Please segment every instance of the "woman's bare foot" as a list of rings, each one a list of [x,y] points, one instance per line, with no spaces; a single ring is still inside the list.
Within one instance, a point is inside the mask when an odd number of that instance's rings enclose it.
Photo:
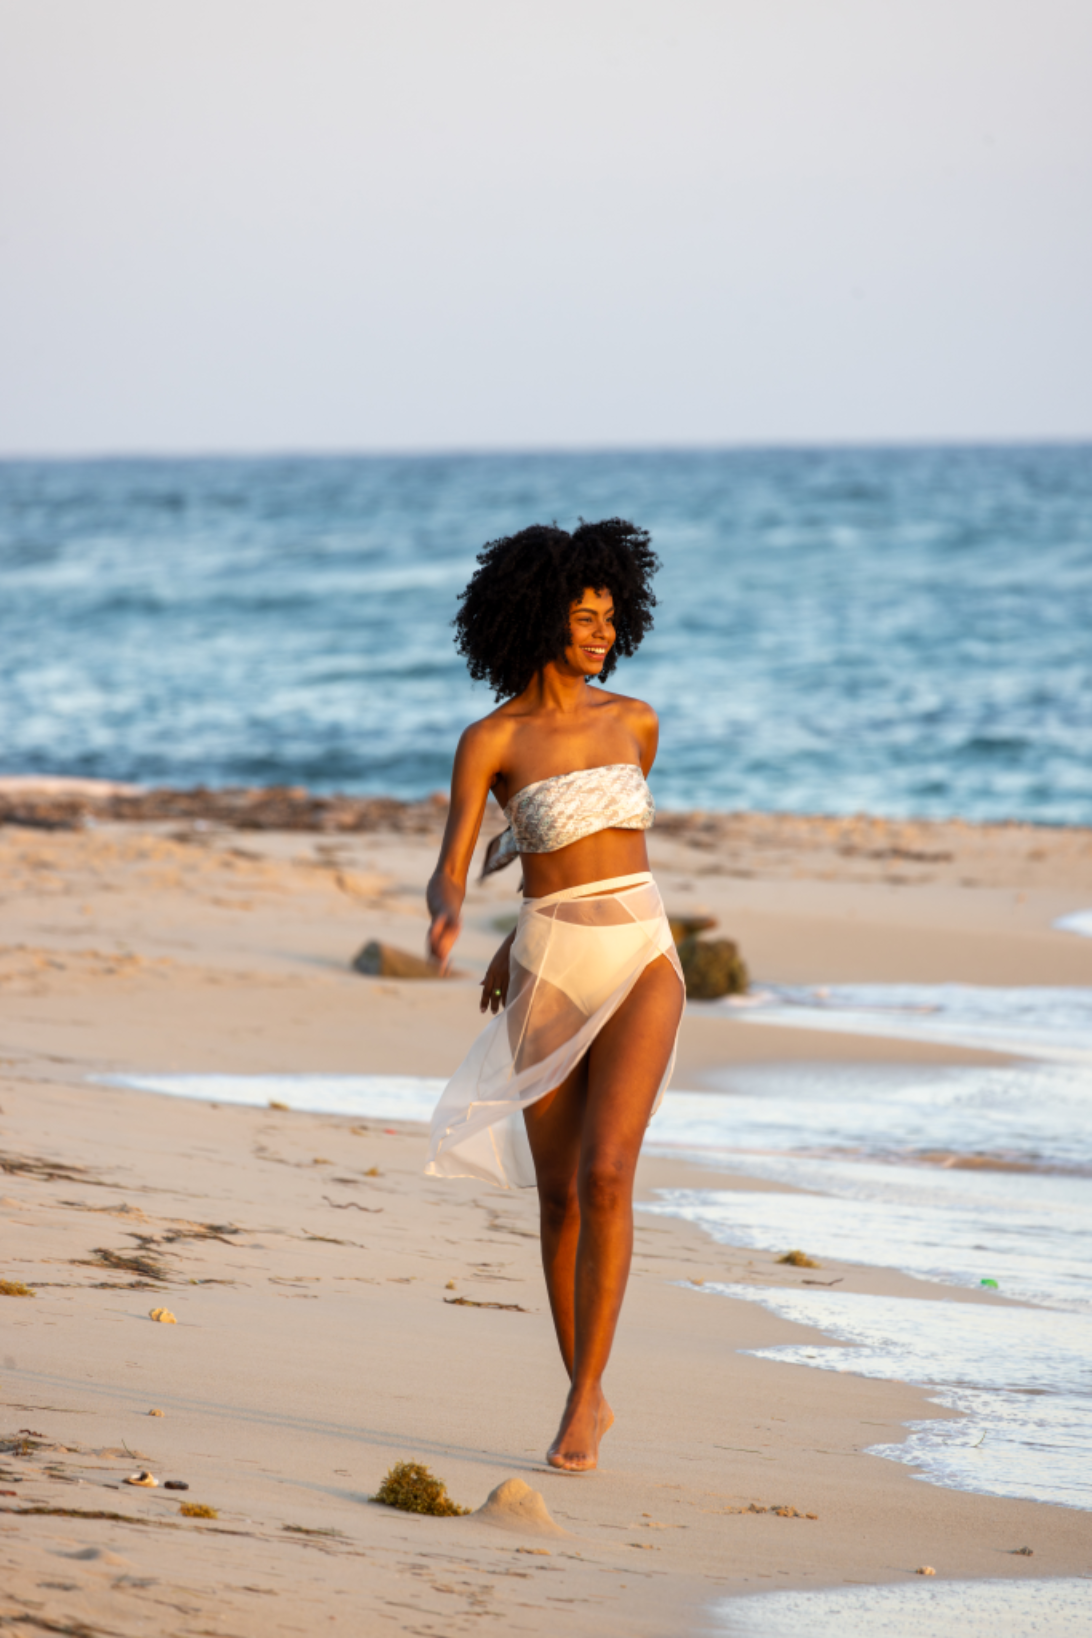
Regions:
[[[547,1462],[553,1467],[567,1471],[577,1472],[593,1470],[597,1466],[599,1442],[614,1422],[614,1415],[600,1390],[597,1396],[589,1396],[577,1404],[570,1394],[557,1436],[547,1452]]]

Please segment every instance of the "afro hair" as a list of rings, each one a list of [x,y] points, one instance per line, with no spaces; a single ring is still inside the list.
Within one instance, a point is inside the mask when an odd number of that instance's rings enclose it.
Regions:
[[[651,579],[660,566],[647,531],[614,517],[595,523],[582,522],[572,534],[555,526],[534,525],[487,544],[477,558],[479,566],[460,598],[461,607],[455,619],[457,651],[466,658],[472,678],[489,682],[498,700],[520,695],[543,665],[560,657],[570,641],[569,610],[587,589],[609,591],[614,601],[616,637],[598,679],[606,682],[620,655],[632,656],[653,624]]]

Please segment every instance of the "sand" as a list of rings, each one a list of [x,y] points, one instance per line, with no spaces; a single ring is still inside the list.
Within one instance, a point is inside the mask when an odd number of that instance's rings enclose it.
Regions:
[[[420,1128],[194,1102],[87,1084],[89,1073],[160,1070],[445,1074],[479,1028],[475,980],[515,908],[515,875],[472,890],[456,980],[416,983],[359,978],[346,963],[369,937],[420,949],[435,836],[392,829],[336,837],[145,819],[70,831],[1,828],[0,1277],[29,1284],[36,1296],[0,1298],[0,1508],[0,1627],[91,1634],[458,1633],[476,1630],[669,1635],[707,1631],[710,1602],[735,1591],[904,1580],[927,1563],[942,1577],[1067,1575],[1087,1571],[1092,1531],[1087,1513],[943,1490],[862,1449],[939,1410],[910,1386],[774,1364],[738,1352],[817,1336],[752,1304],[702,1296],[694,1282],[796,1283],[808,1274],[766,1254],[716,1245],[682,1222],[640,1216],[634,1274],[607,1386],[618,1416],[594,1476],[558,1475],[541,1462],[565,1392],[540,1279],[533,1195],[423,1177]],[[653,847],[669,906],[717,913],[762,981],[906,980],[1090,984],[1092,941],[1051,929],[1056,916],[1092,906],[1092,838],[1085,832],[736,817],[664,826]],[[743,1024],[693,1007],[684,1026],[677,1085],[699,1086],[725,1063],[803,1059],[972,1061],[987,1054]],[[444,1520],[400,1514],[367,1501],[396,1460],[427,1462],[460,1504],[479,1510],[499,1484],[518,1479],[543,1500]],[[646,1155],[638,1187],[754,1184]],[[845,1290],[908,1293],[924,1288],[894,1271],[827,1263]],[[123,1478],[143,1466],[189,1491],[128,1488]],[[1000,1298],[928,1285],[924,1294],[966,1304]],[[183,1518],[183,1501],[217,1508],[217,1519]],[[746,1511],[780,1504],[816,1518]]]

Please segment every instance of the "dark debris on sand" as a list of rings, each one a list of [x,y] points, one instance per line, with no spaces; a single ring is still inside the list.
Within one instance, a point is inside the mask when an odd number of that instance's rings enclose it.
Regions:
[[[406,802],[390,797],[319,796],[301,787],[236,787],[215,790],[200,786],[189,789],[151,789],[134,793],[70,794],[31,791],[0,796],[0,823],[49,830],[79,830],[89,822],[118,821],[146,822],[180,821],[241,830],[301,831],[342,833],[386,831],[408,834],[430,834],[443,827],[449,800],[439,792],[421,801]]]

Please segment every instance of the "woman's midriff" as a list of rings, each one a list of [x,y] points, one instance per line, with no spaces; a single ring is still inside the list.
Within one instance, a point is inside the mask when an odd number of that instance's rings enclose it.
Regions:
[[[649,865],[645,832],[619,829],[605,829],[549,854],[521,854],[525,898],[537,898],[568,888],[648,871]]]

